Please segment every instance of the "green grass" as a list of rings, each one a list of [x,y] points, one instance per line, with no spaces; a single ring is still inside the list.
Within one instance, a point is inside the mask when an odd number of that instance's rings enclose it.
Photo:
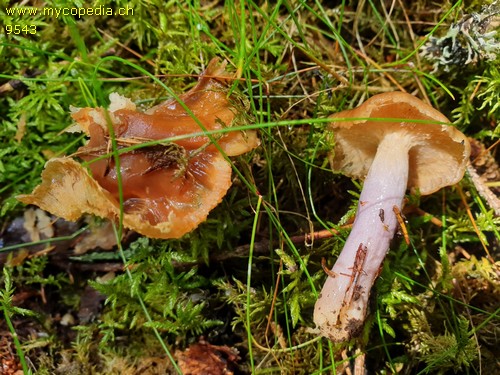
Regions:
[[[334,8],[319,1],[225,2],[138,1],[95,2],[92,6],[131,7],[135,16],[91,16],[79,17],[8,16],[2,3],[0,24],[37,25],[36,35],[0,35],[0,86],[9,83],[15,89],[0,92],[0,219],[6,226],[26,210],[14,197],[29,192],[38,184],[45,161],[50,157],[71,154],[86,142],[81,135],[61,132],[72,123],[69,107],[106,106],[108,94],[115,91],[129,97],[143,109],[187,91],[212,57],[225,58],[238,78],[230,88],[250,100],[249,122],[241,128],[258,130],[262,145],[250,154],[231,159],[234,183],[226,198],[197,230],[178,240],[152,240],[140,237],[109,254],[99,251],[76,257],[70,249],[37,254],[30,245],[56,245],[73,237],[71,232],[52,239],[0,248],[5,263],[1,293],[5,324],[1,324],[0,337],[11,332],[17,359],[25,372],[119,373],[139,371],[141,359],[162,358],[171,373],[180,373],[177,354],[202,336],[209,342],[239,349],[238,367],[243,373],[332,374],[363,359],[370,373],[494,373],[498,354],[500,283],[498,279],[499,219],[478,193],[467,174],[459,186],[447,188],[428,197],[408,196],[408,206],[419,208],[428,214],[411,212],[406,215],[410,245],[397,235],[372,294],[369,315],[362,336],[344,345],[334,345],[313,332],[312,309],[325,277],[320,261],[324,257],[333,265],[350,230],[344,226],[353,216],[362,185],[330,170],[326,156],[331,147],[323,134],[328,114],[356,106],[374,93],[403,89],[425,99],[444,113],[462,132],[488,146],[499,140],[498,59],[460,67],[436,67],[418,53],[431,36],[441,37],[465,12],[480,11],[477,4],[449,1],[439,5],[424,0],[382,9],[378,2],[339,2]],[[106,304],[92,319],[69,328],[60,326],[58,318],[68,312],[77,317],[87,284],[107,296]],[[305,234],[334,228],[331,238],[307,242]],[[43,335],[34,337],[14,323],[27,322]],[[82,6],[75,2],[46,2],[46,6]],[[113,273],[101,270],[102,262],[113,265]],[[120,239],[123,229],[120,221],[114,229]],[[113,144],[112,154],[119,163],[117,146]],[[75,267],[60,269],[61,261]]]

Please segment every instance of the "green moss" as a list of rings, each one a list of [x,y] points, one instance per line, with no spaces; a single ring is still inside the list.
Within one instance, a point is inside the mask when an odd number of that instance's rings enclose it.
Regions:
[[[161,332],[165,332],[179,338],[184,337],[189,333],[195,336],[221,323],[217,320],[203,318],[207,308],[201,289],[209,287],[210,280],[196,274],[198,269],[194,267],[186,272],[180,272],[174,269],[173,262],[175,258],[172,248],[150,246],[147,238],[142,238],[131,244],[132,255],[125,267],[130,267],[130,274],[118,275],[110,280],[103,282],[98,281],[90,283],[95,289],[107,296],[106,303],[109,307],[102,317],[99,328],[103,336],[102,345],[107,345],[108,341],[115,339],[117,330],[122,331],[132,331],[154,326]],[[144,315],[143,307],[137,297],[143,300],[151,319]]]

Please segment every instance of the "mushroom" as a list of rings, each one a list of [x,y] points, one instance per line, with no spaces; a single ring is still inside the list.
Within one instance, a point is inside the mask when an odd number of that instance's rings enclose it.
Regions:
[[[130,100],[115,93],[111,93],[109,111],[102,108],[85,108],[73,109],[72,116],[77,124],[71,128],[83,130],[90,138],[89,142],[78,150],[77,155],[87,163],[90,172],[79,163],[70,157],[52,159],[48,161],[42,174],[42,183],[30,194],[17,197],[24,203],[36,205],[67,220],[77,220],[84,212],[115,220],[123,213],[123,225],[147,236],[155,238],[178,238],[192,230],[207,218],[208,213],[220,202],[231,185],[231,166],[225,157],[239,155],[258,146],[259,141],[254,131],[226,131],[207,136],[203,131],[223,130],[246,120],[246,102],[234,94],[228,95],[225,72],[225,64],[219,64],[215,58],[209,64],[196,86],[179,97],[184,105],[173,99],[159,104],[144,112],[137,111],[135,104]],[[112,126],[119,151],[125,147],[139,145],[156,140],[166,140],[154,145],[147,145],[120,154],[120,172],[118,173],[114,158],[110,155],[110,134],[108,126]],[[122,182],[123,206],[119,203],[119,173]],[[172,142],[167,139],[177,136],[186,136]]]
[[[335,342],[344,342],[359,334],[365,319],[371,289],[379,273],[382,264],[398,225],[398,214],[402,208],[404,196],[407,189],[425,195],[430,194],[445,186],[456,184],[463,176],[470,152],[469,140],[459,131],[448,124],[448,119],[436,110],[410,94],[399,92],[390,92],[373,96],[357,108],[332,115],[333,122],[328,126],[335,144],[330,157],[331,168],[354,178],[364,178],[364,185],[359,200],[356,217],[343,249],[332,269],[325,269],[328,276],[316,303],[314,311],[314,321],[322,335]]]

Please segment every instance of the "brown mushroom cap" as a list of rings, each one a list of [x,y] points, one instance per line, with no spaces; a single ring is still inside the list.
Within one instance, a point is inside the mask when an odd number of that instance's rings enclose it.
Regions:
[[[88,163],[88,170],[71,158],[54,158],[48,162],[42,176],[42,182],[31,194],[19,196],[19,200],[27,204],[33,204],[68,220],[76,220],[85,212],[117,221],[122,213],[124,226],[147,236],[157,238],[178,238],[192,230],[207,218],[208,214],[222,199],[231,185],[231,165],[220,151],[229,156],[239,155],[258,146],[259,142],[255,131],[229,131],[205,135],[201,130],[223,130],[242,123],[247,109],[243,100],[234,95],[228,95],[224,65],[212,60],[196,86],[178,97],[190,111],[175,100],[168,100],[144,112],[137,111],[133,101],[114,93],[110,95],[110,106],[108,111],[102,108],[89,108],[73,109],[72,116],[77,123],[77,129],[83,130],[90,138],[89,142],[78,150],[78,156]],[[154,145],[146,144],[132,151],[119,154],[120,172],[110,152],[111,146],[108,125],[113,127],[118,149],[155,140],[162,141]],[[120,207],[119,180],[120,175],[124,207]],[[185,138],[169,142],[168,138],[180,136]]]
[[[364,179],[366,176],[374,158],[379,144],[386,134],[397,132],[412,136],[414,145],[409,152],[409,175],[407,189],[418,190],[423,195],[430,194],[445,186],[456,184],[463,176],[470,153],[470,145],[465,135],[452,126],[443,124],[450,121],[435,109],[412,95],[401,92],[389,92],[373,96],[357,108],[340,112],[329,117],[335,120],[328,126],[332,131],[335,147],[330,156],[330,162],[333,170],[342,172],[350,177]],[[418,120],[423,122],[412,122]]]
[[[123,225],[151,238],[178,238],[192,230],[207,218],[209,211],[220,202],[231,184],[231,167],[219,152],[210,152],[199,155],[188,164],[187,169],[189,173],[181,177],[174,176],[175,172],[168,170],[160,170],[152,173],[157,174],[151,189],[157,194],[161,188],[160,184],[171,191],[171,195],[153,196],[144,193],[149,186],[137,187],[135,192],[124,188],[127,197],[124,208]],[[103,187],[77,162],[70,158],[53,158],[48,161],[42,174],[42,182],[31,194],[19,196],[18,199],[25,204],[33,204],[62,218],[72,221],[76,220],[86,213],[117,220],[120,215],[120,205],[115,196],[116,187],[111,185],[110,191]],[[125,179],[139,181],[140,176],[124,175]]]

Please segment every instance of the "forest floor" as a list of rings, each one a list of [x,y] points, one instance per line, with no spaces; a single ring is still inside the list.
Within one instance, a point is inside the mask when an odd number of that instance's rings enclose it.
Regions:
[[[0,242],[0,302],[4,319],[0,320],[0,374],[337,374],[395,374],[500,373],[500,175],[498,146],[500,138],[500,4],[489,1],[276,1],[87,1],[2,2],[0,10]],[[68,207],[55,203],[52,214],[17,199],[39,185],[46,161],[61,158],[87,162],[77,151],[89,141],[85,134],[73,131],[75,108],[108,107],[111,92],[127,97],[140,112],[190,91],[213,58],[228,62],[224,73],[206,79],[227,82],[223,92],[232,100],[238,98],[233,125],[242,134],[257,134],[260,145],[240,156],[213,156],[232,172],[228,193],[197,228],[177,239],[151,239],[123,226],[127,207],[117,199],[117,220],[111,221],[90,214],[69,222],[53,214]],[[331,170],[328,158],[333,146],[327,129],[328,115],[358,106],[373,95],[393,91],[408,92],[442,112],[470,141],[473,151],[463,180],[429,195],[407,194],[402,226],[395,236],[372,291],[365,324],[359,336],[338,344],[321,337],[313,321],[314,304],[327,277],[321,260],[332,266],[341,251],[355,215],[363,182]],[[141,139],[133,155],[150,152],[154,171],[185,164],[173,139]],[[109,135],[109,147],[98,155],[110,165],[119,161],[120,140]],[[208,137],[212,143],[225,138],[222,120]],[[192,102],[204,110],[214,104],[210,100]],[[60,180],[54,178],[47,194],[54,194]],[[166,195],[173,188],[164,180]],[[201,127],[200,138],[208,133]]]

